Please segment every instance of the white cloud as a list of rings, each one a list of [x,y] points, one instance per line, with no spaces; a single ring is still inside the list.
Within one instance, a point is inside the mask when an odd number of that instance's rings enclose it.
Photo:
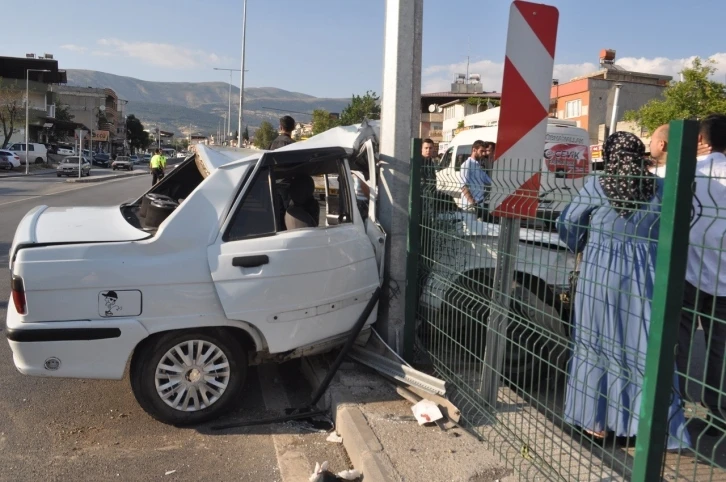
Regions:
[[[670,75],[677,79],[678,72],[691,63],[695,56],[687,58],[677,59],[670,59],[661,57],[652,59],[628,57],[617,60],[616,64],[628,70],[648,73]],[[466,62],[452,64],[435,65],[424,68],[422,74],[422,92],[429,93],[449,90],[455,74],[466,72]],[[503,71],[503,63],[486,60],[470,63],[469,72],[480,74],[484,88],[488,91],[501,91],[501,87]],[[573,78],[597,71],[600,67],[593,63],[588,62],[580,64],[555,64],[553,77],[565,83]],[[709,57],[715,62],[714,66],[717,70],[715,78],[723,82],[726,75],[726,53],[717,53]]]
[[[124,56],[137,59],[147,64],[158,67],[178,69],[189,69],[215,65],[226,59],[221,58],[217,54],[170,44],[149,42],[129,42],[114,38],[100,39],[97,43],[100,48],[94,51],[93,55],[110,56]]]
[[[82,53],[88,51],[87,47],[81,46],[74,44],[65,44],[60,46],[61,49],[63,49],[71,51],[78,52]]]

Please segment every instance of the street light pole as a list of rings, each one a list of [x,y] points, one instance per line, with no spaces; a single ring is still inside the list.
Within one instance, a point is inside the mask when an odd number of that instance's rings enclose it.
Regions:
[[[227,133],[231,133],[231,100],[232,80],[233,72],[240,72],[240,69],[218,68],[214,68],[214,70],[221,71],[229,71],[230,79],[229,83],[228,106],[228,114],[226,126],[225,126]]]
[[[29,145],[29,71],[42,72],[50,72],[50,70],[44,69],[26,69],[26,98],[25,129],[25,162],[26,166],[25,175],[29,174],[29,153],[28,149]]]
[[[247,0],[243,0],[243,15],[242,38],[242,46],[240,80],[240,98],[239,103],[238,126],[238,148],[241,143],[243,114],[244,96],[244,84],[245,62],[245,52],[246,30],[246,20]]]

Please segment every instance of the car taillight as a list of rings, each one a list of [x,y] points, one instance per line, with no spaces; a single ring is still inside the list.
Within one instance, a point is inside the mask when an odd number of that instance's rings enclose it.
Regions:
[[[24,285],[22,278],[18,276],[13,276],[11,282],[12,297],[14,304],[17,313],[22,315],[27,314],[27,306]]]

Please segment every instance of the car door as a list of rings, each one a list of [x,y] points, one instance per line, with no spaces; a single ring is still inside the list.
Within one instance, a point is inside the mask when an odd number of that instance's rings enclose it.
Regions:
[[[234,204],[216,240],[208,247],[208,260],[213,281],[226,317],[253,324],[263,335],[272,354],[314,344],[349,331],[352,327],[380,282],[377,257],[359,216],[349,216],[350,221],[333,226],[287,230],[281,228],[272,166],[265,163],[272,155],[266,154],[261,159]],[[341,187],[345,192],[349,214],[356,205],[350,187],[350,169],[346,159],[340,163]]]
[[[363,147],[367,161],[369,177],[368,183],[370,191],[368,209],[368,215],[365,221],[367,235],[375,252],[377,265],[379,272],[379,280],[382,285],[384,269],[386,240],[386,234],[377,219],[378,193],[377,170],[374,147],[371,139],[364,143]]]

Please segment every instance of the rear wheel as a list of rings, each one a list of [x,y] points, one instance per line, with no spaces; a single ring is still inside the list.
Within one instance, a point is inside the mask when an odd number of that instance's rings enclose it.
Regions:
[[[57,176],[58,177],[60,178],[62,175],[58,173]]]
[[[35,163],[37,164],[41,164],[44,163],[44,162],[43,158],[39,157],[35,159]]]
[[[187,331],[167,333],[145,343],[134,355],[131,366],[131,384],[134,395],[142,408],[154,418],[165,423],[180,425],[201,423],[215,418],[229,410],[238,399],[245,380],[247,369],[247,355],[243,347],[223,330],[193,332]]]
[[[559,366],[562,358],[557,343],[552,341],[553,337],[549,333],[559,334],[564,325],[555,307],[540,296],[537,287],[527,286],[521,280],[513,282],[511,302],[508,313],[505,354],[501,373],[511,385],[522,387],[536,386],[547,373],[551,366]],[[487,274],[477,274],[472,277],[463,277],[446,293],[447,314],[445,318],[448,324],[447,331],[469,352],[464,352],[467,357],[477,362],[485,359],[485,351],[488,333],[488,326],[493,293],[491,277]]]

